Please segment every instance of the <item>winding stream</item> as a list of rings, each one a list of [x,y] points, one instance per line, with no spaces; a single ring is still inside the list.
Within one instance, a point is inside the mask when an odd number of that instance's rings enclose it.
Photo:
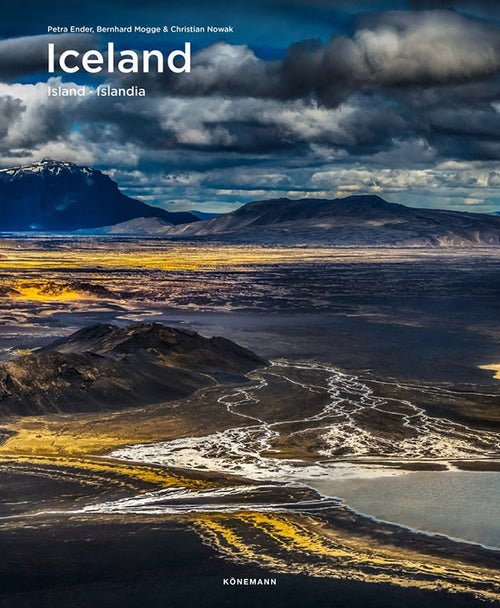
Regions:
[[[132,445],[112,452],[111,457],[131,461],[244,476],[255,481],[253,486],[242,487],[238,485],[220,490],[193,491],[174,489],[90,507],[86,509],[110,512],[153,512],[258,510],[262,511],[292,509],[307,511],[338,506],[340,497],[350,506],[369,516],[433,533],[439,533],[491,546],[500,546],[500,522],[496,514],[500,490],[500,473],[457,473],[451,461],[470,459],[486,459],[498,457],[499,435],[493,432],[479,431],[458,423],[428,416],[424,410],[410,401],[377,396],[361,378],[321,364],[275,361],[270,367],[251,375],[252,385],[224,391],[218,400],[221,406],[237,416],[245,418],[248,424],[199,437],[190,437],[151,444]],[[301,418],[270,420],[262,395],[277,380],[294,388],[329,395],[321,410]],[[281,458],[275,444],[280,437],[287,434],[291,437],[304,432],[317,438],[316,458]],[[390,435],[368,425],[359,424],[360,414],[367,416],[378,414],[396,416],[403,432]],[[396,465],[417,461],[445,463],[449,472],[407,472]],[[287,495],[276,501],[277,485],[286,483]],[[304,487],[315,488],[320,494],[302,496],[299,490]],[[392,466],[379,466],[383,460],[390,461]]]

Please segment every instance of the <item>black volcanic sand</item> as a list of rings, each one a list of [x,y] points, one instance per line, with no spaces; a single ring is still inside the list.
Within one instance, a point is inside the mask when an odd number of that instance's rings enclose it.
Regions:
[[[142,492],[154,490],[157,486],[142,480],[132,480],[118,473],[108,472],[105,477],[85,471],[84,465],[70,467],[54,464],[13,463],[9,464],[0,463],[0,518],[6,518],[5,522],[15,525],[17,521],[27,522],[26,516],[46,511],[69,510],[79,509],[87,505],[100,503],[109,500],[116,500]]]
[[[1,547],[0,568],[0,607],[5,608],[61,608],[116,607],[243,608],[256,606],[279,608],[402,608],[421,608],[425,606],[436,608],[472,608],[486,605],[472,597],[393,587],[386,584],[370,584],[293,575],[274,574],[268,571],[223,561],[192,532],[174,522],[150,523],[132,523],[102,522],[64,519],[51,525],[31,526],[0,530]],[[271,587],[223,586],[223,578],[277,578],[277,585]]]
[[[2,470],[1,474],[0,495],[0,518],[17,516],[32,512],[39,512],[44,510],[76,508],[80,500],[88,499],[92,500],[92,495],[96,489],[88,487],[86,493],[81,483],[65,480],[63,472],[60,478],[48,478],[34,472],[23,474],[15,474]],[[100,499],[104,498],[100,492]]]
[[[500,336],[496,336],[500,307],[497,299],[488,316],[482,319],[480,332],[470,328],[478,318],[477,303],[472,298],[466,306],[459,303],[457,298],[436,301],[428,299],[391,298],[379,303],[371,301],[369,312],[357,298],[345,297],[340,301],[337,311],[270,314],[250,312],[163,313],[154,319],[172,325],[187,326],[203,334],[220,333],[269,359],[284,356],[289,359],[310,359],[322,362],[330,362],[339,367],[351,371],[368,370],[377,375],[429,382],[466,382],[495,386],[493,372],[477,368],[489,362],[498,362],[500,350]],[[464,309],[463,314],[467,319],[456,319],[456,308],[459,304]]]

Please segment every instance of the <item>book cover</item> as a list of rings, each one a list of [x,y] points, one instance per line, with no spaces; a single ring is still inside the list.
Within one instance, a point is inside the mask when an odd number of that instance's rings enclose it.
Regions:
[[[20,5],[3,3],[0,37],[0,605],[7,607],[186,607],[473,608],[498,603],[500,463],[499,445],[500,361],[500,166],[500,14],[498,3],[477,0],[367,1],[319,0],[62,2],[29,0]]]

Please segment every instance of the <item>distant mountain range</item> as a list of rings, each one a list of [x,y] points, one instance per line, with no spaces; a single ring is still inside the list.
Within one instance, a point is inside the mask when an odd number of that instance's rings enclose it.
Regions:
[[[285,198],[251,202],[228,214],[219,215],[200,212],[169,212],[124,195],[113,180],[97,170],[67,162],[46,160],[30,165],[0,170],[0,231],[45,231],[121,235],[151,236],[182,239],[200,238],[224,240],[235,242],[297,245],[318,244],[338,246],[387,246],[398,247],[433,246],[500,246],[500,219],[499,215],[415,208],[388,202],[377,196],[359,195],[334,200],[307,198],[292,200]]]
[[[237,241],[297,244],[320,243],[343,246],[441,246],[500,245],[500,218],[493,215],[407,207],[401,204],[390,203],[377,196],[357,195],[333,200],[308,198],[292,200],[286,198],[260,201],[249,203],[230,213],[207,221],[173,227],[167,231],[170,236],[181,238],[214,238]]]
[[[117,185],[110,177],[95,169],[79,166],[69,162],[61,162],[50,160],[44,160],[33,164],[0,170],[0,231],[71,231],[112,225],[142,217],[156,217],[172,225],[198,221],[197,217],[188,212],[173,213],[160,208],[151,206],[122,194]]]
[[[101,324],[85,328],[65,338],[60,339],[32,354],[23,356],[11,361],[0,363],[0,415],[28,415],[55,412],[77,412],[138,407],[185,397],[202,387],[227,382],[243,381],[246,373],[268,363],[252,352],[227,339],[219,337],[205,338],[192,331],[177,329],[154,323],[139,323],[125,327]]]

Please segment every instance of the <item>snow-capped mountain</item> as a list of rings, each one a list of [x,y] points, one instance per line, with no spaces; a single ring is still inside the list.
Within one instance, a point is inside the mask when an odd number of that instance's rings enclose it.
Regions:
[[[95,169],[79,166],[73,163],[50,160],[44,160],[32,164],[0,170],[0,231],[67,231],[111,225],[141,217],[157,217],[172,224],[180,224],[199,220],[193,214],[184,212],[175,213],[151,206],[122,194],[117,185],[110,177]]]
[[[34,163],[5,169],[0,169],[0,178],[3,181],[12,181],[23,177],[30,174],[41,174],[44,179],[51,175],[71,174],[76,175],[80,174],[92,178],[92,174],[100,172],[88,167],[79,166],[71,162],[56,161],[48,159],[45,159]]]

